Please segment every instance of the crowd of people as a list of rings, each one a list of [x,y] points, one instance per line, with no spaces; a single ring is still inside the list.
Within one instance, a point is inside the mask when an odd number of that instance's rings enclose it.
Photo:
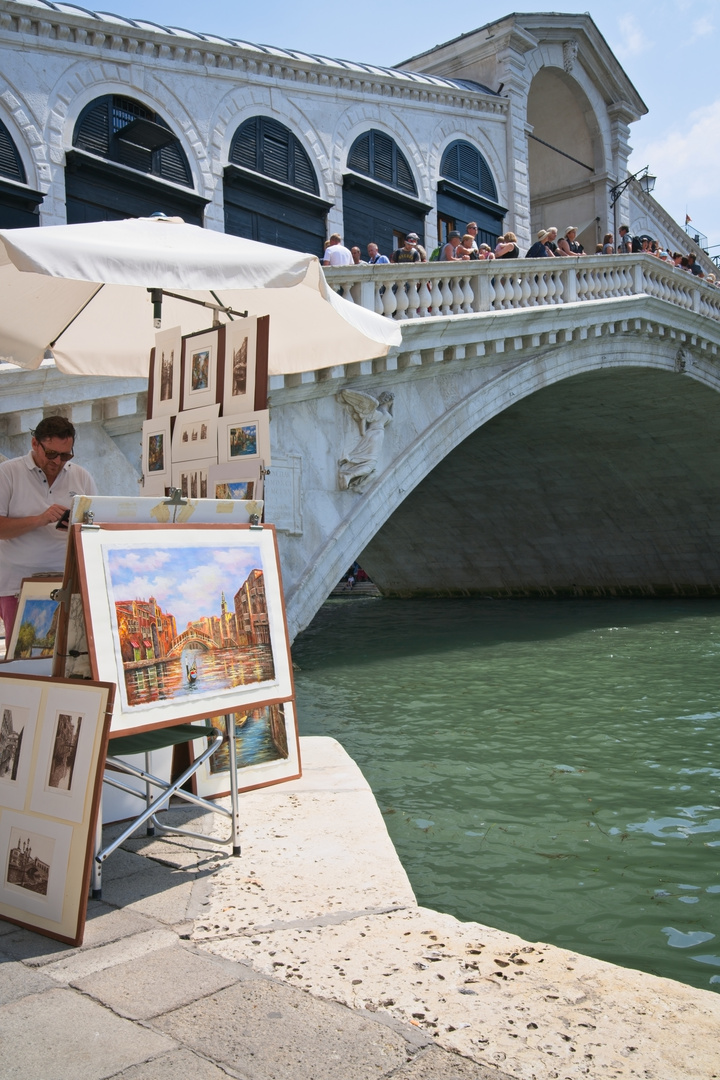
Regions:
[[[367,259],[363,259],[360,247],[345,248],[339,234],[334,233],[326,243],[323,266],[368,265],[438,261],[480,261],[520,258],[520,253],[517,238],[511,230],[498,237],[494,249],[487,243],[477,243],[478,227],[477,222],[468,222],[464,234],[454,229],[448,232],[446,242],[438,247],[429,255],[420,244],[418,235],[412,231],[406,234],[403,243],[388,256],[380,253],[378,245],[371,241],[367,246]],[[593,254],[613,254],[638,253],[650,255],[693,275],[704,279],[710,285],[720,287],[714,274],[705,275],[694,253],[673,252],[645,234],[633,237],[627,224],[620,225],[617,244],[612,233],[606,233]],[[554,226],[537,232],[537,238],[525,254],[525,258],[556,257],[578,258],[588,254],[577,238],[579,229],[574,226],[567,227],[563,236],[558,239],[558,229]]]

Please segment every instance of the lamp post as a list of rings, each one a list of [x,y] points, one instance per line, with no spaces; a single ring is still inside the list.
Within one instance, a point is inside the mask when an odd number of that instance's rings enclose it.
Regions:
[[[610,188],[611,204],[613,211],[614,233],[615,238],[617,235],[617,211],[616,204],[620,197],[633,181],[637,181],[642,189],[647,195],[653,191],[657,177],[649,173],[649,166],[645,166],[633,174],[629,175],[622,181]]]

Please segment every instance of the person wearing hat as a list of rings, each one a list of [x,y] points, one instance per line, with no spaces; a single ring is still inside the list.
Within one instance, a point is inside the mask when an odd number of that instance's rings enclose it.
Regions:
[[[571,256],[576,257],[584,254],[584,248],[576,239],[578,228],[570,225],[565,231],[565,235],[558,241],[558,254],[562,256]]]
[[[537,239],[527,252],[525,258],[554,257],[553,252],[547,247],[545,242],[549,235],[548,230],[541,229],[537,234]]]
[[[448,241],[442,248],[439,257],[439,261],[458,261],[469,257],[469,255],[458,254],[458,250],[461,246],[462,236],[458,231],[453,230],[448,233]]]
[[[394,263],[401,263],[422,262],[422,257],[417,248],[419,238],[416,233],[411,232],[406,234],[403,246],[394,251],[391,260]]]

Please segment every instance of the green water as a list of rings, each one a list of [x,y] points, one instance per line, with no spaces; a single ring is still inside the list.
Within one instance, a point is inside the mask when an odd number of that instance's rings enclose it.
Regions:
[[[361,767],[374,792],[420,904],[455,915],[712,990],[720,991],[720,765],[717,750],[720,709],[720,601],[597,600],[593,601],[391,600],[330,601],[293,645],[300,732],[335,736]]]

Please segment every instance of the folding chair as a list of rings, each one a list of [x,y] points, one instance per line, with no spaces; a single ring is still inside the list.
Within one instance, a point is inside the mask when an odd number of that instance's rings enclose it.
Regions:
[[[156,829],[163,833],[180,834],[222,846],[232,842],[232,856],[239,856],[241,851],[238,840],[239,815],[234,714],[226,716],[230,761],[231,806],[229,810],[221,805],[184,790],[183,786],[220,747],[224,740],[223,734],[209,722],[204,724],[183,724],[110,739],[106,764],[113,771],[105,772],[104,783],[142,800],[145,808],[110,844],[102,848],[102,812],[98,816],[98,820],[92,880],[92,899],[100,899],[102,894],[102,864],[136,830],[147,823],[146,834],[153,837]],[[166,808],[173,796],[231,819],[230,836],[221,838],[194,832],[183,827],[166,825],[156,818],[159,811]],[[156,777],[150,772],[152,751],[190,742],[207,736],[208,746],[177,779],[171,782]],[[144,791],[130,786],[112,775],[118,772],[142,780],[146,786]],[[145,769],[140,768],[124,758],[145,755]]]

